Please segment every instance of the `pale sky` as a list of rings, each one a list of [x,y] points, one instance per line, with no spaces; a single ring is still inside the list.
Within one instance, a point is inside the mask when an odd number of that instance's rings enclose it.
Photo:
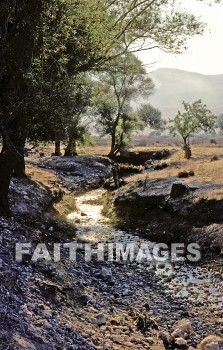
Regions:
[[[181,0],[186,9],[201,17],[203,22],[207,23],[207,27],[203,36],[192,37],[188,43],[188,50],[184,53],[179,55],[167,54],[159,50],[151,50],[139,53],[139,57],[145,64],[149,64],[153,62],[157,62],[148,71],[152,71],[159,68],[175,68],[198,73],[214,75],[215,74],[223,74],[223,4],[216,4],[209,6],[194,0]]]

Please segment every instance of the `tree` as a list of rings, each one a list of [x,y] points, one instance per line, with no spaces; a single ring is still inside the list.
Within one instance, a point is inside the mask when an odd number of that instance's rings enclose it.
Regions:
[[[109,135],[111,138],[111,148],[108,156],[112,158],[120,151],[120,148],[124,146],[124,139],[128,140],[131,133],[139,123],[139,118],[134,114],[130,103],[139,96],[148,96],[153,92],[154,86],[153,82],[148,76],[145,69],[142,65],[141,61],[134,55],[130,54],[126,54],[112,62],[112,65],[108,71],[100,75],[98,84],[96,84],[95,98],[95,102],[97,117],[98,128],[102,135]]]
[[[67,0],[31,0],[27,1],[1,0],[0,8],[0,131],[3,141],[3,147],[0,157],[0,213],[9,212],[7,195],[10,181],[12,174],[24,175],[25,169],[23,150],[26,138],[33,134],[32,127],[37,133],[37,127],[43,128],[46,121],[45,115],[40,113],[46,106],[48,100],[53,101],[52,110],[57,111],[56,107],[64,104],[64,94],[59,94],[60,86],[65,87],[66,81],[82,72],[105,69],[105,63],[125,53],[160,47],[171,52],[181,52],[186,45],[186,40],[192,36],[203,32],[204,27],[195,16],[182,11],[174,10],[174,5],[178,0],[153,0],[149,1],[133,0],[96,0],[71,1]],[[50,119],[57,129],[61,119],[57,112],[54,117],[49,113]],[[51,95],[47,97],[46,90]],[[58,99],[54,99],[57,93]]]
[[[146,126],[150,126],[152,129],[161,130],[164,128],[165,124],[164,120],[162,118],[162,114],[160,110],[154,107],[150,104],[143,104],[138,110],[137,112],[140,118],[140,119],[143,123],[143,127]]]
[[[217,118],[217,122],[219,129],[220,127],[221,133],[223,130],[223,114],[220,114]]]
[[[70,116],[69,121],[66,125],[66,137],[68,141],[65,151],[65,156],[72,156],[77,155],[77,142],[84,142],[84,137],[87,132],[88,126],[91,121],[91,117],[89,111],[91,103],[92,93],[92,83],[88,77],[86,77],[86,74],[80,74],[75,80],[74,98],[72,112]]]
[[[102,12],[99,17],[98,8],[94,6],[94,1],[84,1],[90,5],[83,8],[83,3],[77,2],[73,4],[69,1],[55,0],[48,0],[44,1],[40,0],[22,1],[2,0],[0,6],[0,94],[0,132],[4,143],[0,157],[0,213],[9,213],[9,206],[7,197],[11,176],[15,173],[20,176],[25,176],[25,166],[23,154],[24,145],[27,138],[42,134],[42,129],[45,129],[45,124],[53,126],[55,135],[54,140],[58,139],[57,133],[61,131],[59,127],[62,120],[59,114],[64,105],[66,87],[69,83],[69,79],[80,72],[92,68],[101,58],[101,52],[98,45],[104,45],[107,40],[106,33],[102,31],[96,35],[96,27],[101,26],[100,22],[103,16],[106,24],[108,19]],[[98,15],[92,20],[96,12]]]
[[[34,47],[35,33],[42,9],[42,3],[40,0],[34,1],[25,1],[15,2],[11,0],[7,1],[1,1],[0,8],[0,45],[1,47],[0,54],[0,132],[2,137],[3,145],[0,157],[0,213],[9,213],[8,194],[8,190],[11,177],[14,172],[23,175],[25,166],[22,153],[25,142],[25,137],[21,131],[26,128],[25,120],[27,116],[27,111],[26,107],[29,99],[27,94],[28,88],[28,84],[24,73],[30,68],[30,64],[32,60],[32,48]],[[24,116],[20,119],[20,115]]]
[[[207,108],[205,104],[202,104],[202,100],[198,100],[191,104],[187,103],[183,100],[183,105],[185,110],[182,114],[179,110],[178,113],[172,122],[171,131],[173,134],[177,134],[181,137],[183,141],[183,145],[185,153],[185,158],[191,158],[191,153],[189,141],[189,138],[192,134],[197,133],[202,131],[206,132],[214,130],[216,126],[216,116]]]

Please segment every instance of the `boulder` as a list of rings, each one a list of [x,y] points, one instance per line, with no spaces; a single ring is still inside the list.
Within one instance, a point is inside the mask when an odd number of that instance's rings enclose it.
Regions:
[[[205,347],[205,350],[219,350],[223,349],[223,347],[221,347],[219,346],[219,342],[213,342],[209,344],[208,343]]]
[[[168,347],[173,345],[174,343],[174,339],[172,335],[169,332],[163,331],[159,333],[159,337],[163,342],[164,346]]]
[[[175,344],[179,347],[183,347],[187,346],[187,342],[184,338],[180,337],[175,339]]]
[[[120,203],[120,204],[125,202],[129,207],[129,203],[134,202],[132,203],[137,203],[137,208],[142,204],[147,208],[163,206],[167,197],[169,196],[173,183],[176,182],[176,178],[174,179],[160,179],[150,180],[146,179],[144,180],[140,180],[128,188],[124,188],[123,191],[121,190],[116,194],[115,199],[115,204]]]
[[[199,345],[199,349],[202,350],[222,350],[223,348],[223,338],[220,337],[215,335],[210,335],[203,339]]]
[[[158,152],[154,152],[152,156],[152,159],[158,160],[162,160],[163,158],[163,151],[156,151]]]
[[[191,335],[193,331],[192,328],[191,322],[187,319],[183,319],[174,324],[174,328],[173,326],[174,330],[172,334],[173,337],[176,338],[180,337],[185,339],[186,338]]]
[[[184,183],[180,182],[176,182],[174,183],[173,184],[171,190],[170,196],[173,198],[181,197],[182,196],[188,193],[189,193],[190,189],[188,185]]]

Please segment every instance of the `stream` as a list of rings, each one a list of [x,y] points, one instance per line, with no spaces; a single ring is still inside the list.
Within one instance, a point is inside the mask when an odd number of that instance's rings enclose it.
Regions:
[[[166,293],[180,299],[186,300],[190,304],[194,306],[201,306],[209,309],[217,316],[223,316],[223,269],[221,264],[216,261],[213,263],[199,263],[195,264],[183,263],[171,263],[166,265],[159,263],[141,264],[142,268],[151,270],[157,275],[158,281]],[[102,211],[103,207],[101,199],[106,190],[100,189],[92,190],[77,196],[76,201],[79,210],[75,212],[71,212],[67,217],[68,220],[74,223],[77,230],[75,239],[79,242],[94,244],[101,243],[116,243],[114,242],[122,243],[133,242],[138,244],[145,243],[149,244],[149,247],[153,247],[154,243],[136,235],[125,232],[114,227],[110,224],[109,219],[102,215]],[[138,264],[136,261],[132,264]]]

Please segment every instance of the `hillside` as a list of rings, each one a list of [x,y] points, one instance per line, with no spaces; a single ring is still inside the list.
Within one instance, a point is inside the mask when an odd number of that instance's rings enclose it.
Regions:
[[[223,102],[222,98],[223,94],[223,74],[217,75],[205,75],[176,69],[162,68],[151,73],[151,77],[154,81],[156,85],[156,90],[153,96],[150,97],[149,102],[156,107],[160,109],[165,117],[173,117],[181,107],[182,101],[192,102],[200,98],[215,114],[223,113]]]

